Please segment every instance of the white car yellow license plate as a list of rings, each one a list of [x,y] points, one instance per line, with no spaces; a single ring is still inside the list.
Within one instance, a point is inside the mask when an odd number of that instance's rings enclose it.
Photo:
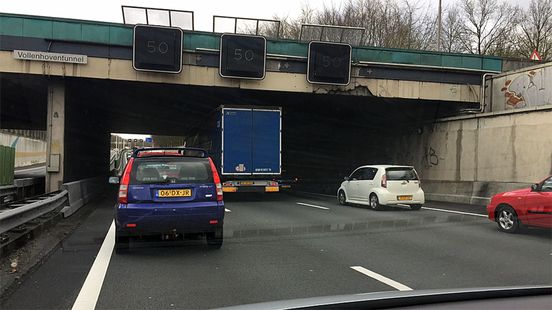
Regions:
[[[412,195],[399,195],[398,197],[397,195],[397,200],[402,201],[407,201],[412,200],[413,196],[412,198]]]

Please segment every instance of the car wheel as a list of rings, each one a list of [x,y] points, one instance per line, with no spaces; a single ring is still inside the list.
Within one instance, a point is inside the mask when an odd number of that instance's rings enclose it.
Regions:
[[[376,194],[371,194],[369,200],[369,204],[371,209],[374,210],[381,210],[384,208],[382,207],[384,206],[380,205],[379,200]]]
[[[340,190],[338,196],[338,200],[340,205],[347,205],[345,192],[342,190]]]
[[[209,247],[209,248],[216,249],[220,249],[223,243],[223,228],[221,227],[215,230],[215,231],[207,233],[206,236],[207,243]]]
[[[515,211],[512,207],[508,206],[502,206],[497,210],[496,215],[496,219],[499,229],[504,232],[510,233],[514,233],[518,231],[520,227],[518,217]]]
[[[116,231],[115,242],[115,250],[116,254],[121,254],[126,253],[129,249],[130,237],[126,236],[122,236],[117,232]]]
[[[410,205],[411,210],[419,210],[423,207],[422,206],[421,204],[413,204],[415,205]]]

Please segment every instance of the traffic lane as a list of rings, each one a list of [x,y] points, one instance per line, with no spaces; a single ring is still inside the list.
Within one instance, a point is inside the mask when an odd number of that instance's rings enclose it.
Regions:
[[[337,268],[336,274],[328,276],[329,280],[321,283],[309,281],[307,285],[323,286],[327,283],[335,283],[331,280],[343,275],[347,278],[346,282],[369,281],[370,287],[366,288],[362,286],[354,285],[355,288],[363,289],[359,292],[389,290],[390,286],[374,287],[381,284],[351,269],[346,272],[342,270],[358,265],[380,273],[389,276],[386,270],[379,270],[380,266],[372,266],[365,262],[354,261],[342,264],[343,259],[327,252],[328,247],[324,248],[313,241],[320,240],[324,246],[327,242],[343,244],[354,236],[385,235],[398,231],[412,229],[421,226],[425,229],[446,228],[449,221],[461,227],[480,220],[474,217],[454,215],[429,211],[390,211],[376,212],[362,208],[331,206],[330,212],[323,210],[313,209],[294,204],[297,200],[293,198],[282,196],[285,203],[281,203],[274,195],[275,201],[269,202],[269,207],[261,204],[264,208],[259,208],[259,200],[252,203],[227,203],[227,207],[233,209],[232,213],[227,214],[226,227],[239,232],[244,224],[250,225],[252,221],[261,223],[260,218],[272,218],[286,214],[293,214],[287,221],[289,225],[283,225],[286,221],[281,220],[276,223],[271,223],[276,229],[266,229],[265,225],[261,224],[255,229],[248,228],[246,234],[236,233],[232,237],[227,236],[223,250],[229,246],[239,253],[247,253],[246,257],[237,260],[245,265],[259,263],[256,257],[261,261],[270,261],[273,257],[276,264],[270,264],[275,271],[268,274],[262,274],[262,279],[268,281],[275,276],[284,277],[279,285],[291,286],[287,280],[290,274],[294,274],[298,271],[282,269],[278,265],[280,261],[286,262],[290,265],[294,263],[293,258],[290,262],[285,259],[294,255],[301,256],[305,251],[319,254],[323,257],[330,257],[321,260],[342,263],[338,266],[327,266],[323,264],[320,269],[330,272]],[[205,254],[204,240],[191,240],[183,246],[166,243],[160,248],[147,245],[137,251],[153,252],[146,260],[146,266],[131,270],[117,280],[122,281],[129,274],[140,275],[158,261],[157,267],[164,269],[165,264],[179,267],[182,257],[164,259],[164,253],[171,255],[180,253],[184,256],[189,256],[188,251],[197,250]],[[256,292],[252,298],[240,295],[257,284],[254,277],[247,285],[240,286],[235,292],[230,293],[223,305],[242,303],[287,298],[304,297],[304,287],[290,289],[299,290],[301,294],[280,292],[277,288],[267,287],[276,293],[271,295],[264,292]],[[49,297],[57,295],[49,293],[45,284],[44,290],[46,298],[40,302],[28,303],[24,308],[66,308],[67,300],[75,298],[80,287],[74,287],[74,293],[60,294],[64,296],[74,296],[66,299],[53,299]],[[61,269],[56,272],[49,272],[50,288],[54,288],[58,291],[58,281],[72,282]],[[217,287],[218,282],[230,283],[239,282],[240,275],[249,273],[249,268],[241,273],[228,275],[210,287]],[[329,289],[312,291],[312,296],[348,293],[352,291],[337,292],[332,285]],[[213,291],[206,290],[203,294],[191,296],[190,299],[195,299],[200,304],[209,298]],[[112,202],[107,202],[104,207],[109,211],[104,212],[103,219],[108,223],[112,218]],[[156,288],[147,290],[153,292],[162,291],[164,278],[171,278],[167,276],[158,278],[161,282]],[[187,286],[195,287],[203,275],[191,275],[192,284]],[[29,301],[29,296],[36,296],[34,287],[31,292],[22,295],[18,300]],[[64,268],[74,268],[76,264],[71,260],[57,265],[65,265]],[[96,242],[105,236],[107,228],[103,231],[95,233]],[[136,283],[147,283],[150,278],[156,279],[155,274],[151,277],[143,276]],[[279,248],[288,248],[293,245],[283,259],[280,255]],[[122,294],[132,295],[133,290],[121,289]],[[368,257],[371,253],[362,253],[358,255],[352,254],[348,256],[364,256]],[[248,210],[262,211],[254,217]],[[309,260],[315,263],[319,262],[317,255]],[[233,219],[246,218],[240,223],[235,226],[231,224],[240,222]],[[258,249],[252,253],[246,251],[254,246]],[[538,233],[532,237],[550,238]],[[82,283],[87,271],[83,271],[80,278]],[[305,200],[314,203],[323,204],[318,200]],[[330,223],[330,225],[318,225],[323,222]],[[199,266],[204,266],[200,259],[191,262],[201,261]],[[275,243],[271,240],[278,240],[283,243]],[[83,226],[94,226],[86,222]],[[309,269],[310,274],[317,269]],[[55,286],[52,282],[51,279],[56,279]],[[338,251],[347,253],[348,249]],[[346,248],[355,248],[355,244]],[[90,257],[97,254],[90,252]],[[302,218],[298,218],[299,214],[303,214]],[[401,247],[400,243],[394,247]],[[48,304],[49,300],[55,302]],[[365,218],[358,216],[363,214]],[[215,254],[221,254],[215,250]],[[173,273],[170,269],[169,275]],[[310,225],[314,221],[315,225]]]
[[[426,201],[423,207],[438,209],[471,213],[486,215],[486,206],[482,205],[477,205],[460,203],[446,202],[430,201]],[[291,191],[290,190],[289,194],[297,197],[310,198],[327,203],[337,204],[337,196],[335,197],[328,195],[313,193]]]
[[[35,166],[16,168],[14,170],[14,177],[17,178],[40,177],[44,177],[46,173],[46,167],[44,164],[35,165]]]
[[[369,269],[377,271],[399,282],[416,289],[453,288],[513,285],[552,284],[552,271],[550,267],[551,237],[549,232],[541,230],[533,230],[525,234],[512,235],[498,232],[494,225],[490,225],[482,220],[463,222],[464,215],[448,215],[448,225],[433,225],[395,228],[394,230],[371,231],[366,234],[351,235],[336,242],[318,241],[314,242],[315,247],[325,246],[328,252],[338,255],[337,259],[352,265],[361,265]]]
[[[405,266],[407,270],[404,274],[413,274],[405,278],[396,274],[397,270],[390,267],[392,278],[398,278],[400,283],[410,283],[417,288],[463,287],[480,286],[532,284],[552,284],[552,269],[550,265],[552,230],[526,228],[519,234],[506,234],[498,231],[496,224],[481,216],[451,213],[426,209],[408,212],[407,208],[390,208],[383,211],[370,211],[373,217],[382,220],[365,223],[374,229],[378,225],[392,227],[393,229],[373,233],[386,234],[380,239],[375,240],[375,244],[383,240],[380,248],[376,253],[383,253],[374,261],[388,263],[392,266],[397,265]],[[328,204],[335,200],[330,197],[316,196],[309,195],[310,200]],[[331,243],[338,246],[339,251],[347,251],[347,244]],[[441,208],[454,211],[456,203],[451,208],[443,203],[438,203]],[[375,270],[388,270],[387,263],[380,267],[377,263]],[[342,209],[366,210],[363,207],[351,206]],[[385,220],[387,214],[397,216],[394,221]],[[356,257],[360,255],[351,255],[347,252],[347,257]],[[405,221],[403,215],[407,215],[409,219]],[[429,280],[420,282],[420,278]],[[424,258],[425,253],[431,254]]]
[[[64,309],[71,308],[76,297],[85,279],[105,236],[108,227],[113,218],[113,195],[108,195],[106,198],[93,202],[83,208],[90,208],[94,209],[77,229],[65,239],[61,241],[60,245],[48,258],[26,277],[18,288],[5,299],[1,307],[3,309]]]
[[[207,251],[203,240],[189,241],[183,243],[134,243],[129,255],[113,256],[98,303],[98,308],[133,307],[150,308],[163,307],[206,308],[282,299],[379,291],[394,289],[350,268],[360,266],[416,289],[417,282],[413,285],[404,281],[413,282],[409,270],[404,270],[401,266],[408,266],[413,256],[403,255],[390,265],[381,262],[391,261],[388,256],[396,255],[408,238],[402,236],[418,230],[430,235],[448,230],[451,224],[468,230],[487,222],[477,217],[425,211],[391,211],[375,212],[367,209],[335,206],[328,211],[306,208],[296,204],[297,199],[285,195],[266,198],[272,201],[247,200],[243,202],[227,200],[227,206],[232,212],[226,214],[225,227],[225,243],[220,251]],[[418,260],[424,266],[432,264],[432,252],[450,251],[445,247],[440,245],[443,249],[430,247]],[[427,274],[414,274],[415,280],[431,287],[432,282],[426,282]],[[445,287],[456,287],[457,282],[447,278],[439,284]],[[385,240],[394,234],[399,234],[398,241],[394,236],[389,243]],[[391,252],[381,257],[378,253],[386,249]],[[480,274],[470,274],[467,279],[477,278]],[[471,264],[460,268],[472,268]],[[419,251],[410,247],[408,251]],[[461,239],[464,244],[470,241]],[[425,272],[433,272],[431,268]]]
[[[337,221],[350,221],[351,217],[362,217],[367,215],[361,211],[339,212],[339,206],[332,201],[331,203],[323,202],[306,198],[299,198],[283,193],[267,193],[269,194],[246,195],[225,195],[225,207],[232,212],[226,212],[225,228],[232,229],[236,228],[243,229],[250,227],[255,229],[258,228],[270,228],[286,226],[297,224],[313,225],[317,224],[330,223]],[[304,203],[327,209],[314,208],[310,206],[301,205],[300,203]],[[228,216],[232,216],[232,222],[228,221]]]
[[[432,253],[436,248],[453,255],[457,255],[457,259],[467,261],[458,265],[457,273],[461,277],[471,271],[473,275],[463,278],[467,281],[449,282],[447,287],[469,286],[472,277],[478,279],[481,285],[500,285],[505,282],[514,285],[522,283],[527,284],[547,284],[552,280],[549,259],[551,252],[552,230],[526,229],[520,234],[512,235],[499,232],[495,224],[484,217],[466,214],[459,214],[430,210],[411,211],[407,208],[390,208],[384,211],[372,211],[361,206],[345,207],[338,205],[332,197],[317,196],[299,200],[332,208],[330,213],[322,213],[336,219],[332,224],[313,227],[325,232],[360,233],[396,233],[413,231],[420,245],[409,250],[424,249],[428,253]],[[494,269],[495,264],[515,269],[508,275],[494,273],[488,277],[480,276]],[[349,214],[350,222],[341,222],[337,220],[340,214]],[[396,243],[390,244],[389,248],[401,248],[402,237]],[[446,276],[448,264],[436,267]],[[549,267],[542,273],[535,266]],[[261,228],[257,235],[268,235],[270,231],[264,233]],[[520,261],[525,264],[520,268],[515,267]],[[285,230],[272,231],[276,234],[282,234]],[[470,258],[477,258],[474,263],[470,265]],[[432,239],[436,236],[442,236],[436,241]],[[424,261],[431,261],[433,257],[429,257]],[[438,287],[445,282],[439,282]],[[407,246],[414,244],[410,241]],[[477,264],[480,260],[485,263]],[[419,274],[418,279],[424,278]],[[297,230],[293,226],[292,231]]]
[[[329,220],[322,210],[306,209],[296,204],[296,200],[283,195],[272,196],[267,200],[226,201],[226,207],[233,211],[225,216],[225,241],[221,250],[208,250],[202,239],[179,242],[132,242],[129,255],[115,255],[111,259],[97,305],[97,309],[124,308],[208,308],[282,299],[389,290],[394,289],[376,280],[357,275],[356,271],[327,255],[322,248],[314,248],[307,246],[313,238],[320,238],[323,231],[318,229],[308,229],[310,223],[318,223]],[[292,227],[297,228],[292,234]]]

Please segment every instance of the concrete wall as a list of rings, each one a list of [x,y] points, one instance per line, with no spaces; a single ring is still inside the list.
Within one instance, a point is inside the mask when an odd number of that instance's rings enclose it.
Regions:
[[[422,134],[410,134],[399,137],[395,143],[395,150],[406,149],[414,151],[404,154],[398,161],[415,165],[423,181],[423,187],[429,199],[483,204],[488,202],[488,198],[497,193],[517,188],[527,187],[532,183],[539,181],[552,173],[552,136],[549,131],[552,126],[552,107],[535,110],[515,111],[506,111],[499,113],[488,113],[472,116],[443,119],[434,124],[425,126]]]
[[[0,145],[11,146],[15,142],[16,151],[15,156],[15,167],[23,167],[32,165],[37,164],[45,163],[46,159],[46,143],[45,141],[23,137],[6,133],[0,133]]]
[[[488,94],[486,94],[487,111],[498,111],[511,110],[541,106],[546,105],[552,105],[552,62],[547,63],[501,74],[493,77],[487,84],[491,86]]]

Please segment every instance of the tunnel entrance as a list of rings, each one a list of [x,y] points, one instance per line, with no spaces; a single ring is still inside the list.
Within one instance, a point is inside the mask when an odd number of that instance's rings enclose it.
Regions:
[[[407,164],[408,147],[397,148],[397,142],[401,137],[420,131],[423,124],[444,116],[453,115],[460,110],[471,106],[464,103],[382,98],[378,97],[331,94],[315,94],[249,90],[232,88],[193,86],[92,79],[72,78],[61,79],[41,77],[24,78],[20,75],[2,75],[2,127],[30,127],[45,128],[45,101],[47,85],[53,82],[63,84],[65,91],[65,116],[64,131],[63,181],[67,182],[100,175],[109,175],[110,141],[111,133],[147,133],[153,135],[182,136],[187,142],[187,146],[204,146],[205,137],[211,136],[216,122],[212,114],[222,105],[241,106],[282,107],[281,158],[282,174],[290,178],[297,178],[305,184],[331,188],[354,168],[360,165],[371,163]],[[25,118],[19,117],[15,107],[23,111],[30,111]],[[35,89],[22,97],[18,97],[17,93]]]

